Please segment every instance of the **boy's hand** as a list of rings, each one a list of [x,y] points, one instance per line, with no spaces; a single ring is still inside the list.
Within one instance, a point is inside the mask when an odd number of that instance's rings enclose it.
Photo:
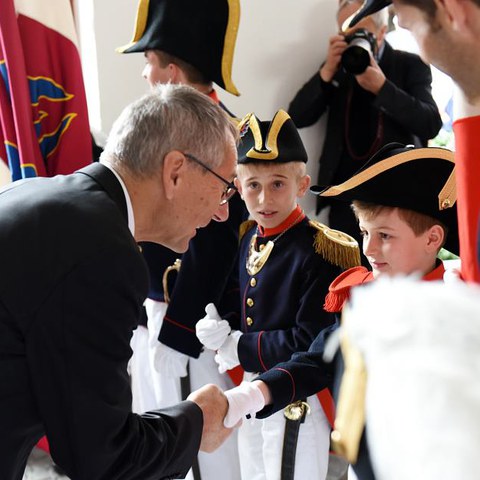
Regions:
[[[207,315],[196,323],[196,334],[201,343],[207,348],[213,350],[218,350],[223,344],[231,331],[231,327],[227,321],[221,319],[214,304],[210,302],[205,309]]]
[[[256,412],[262,410],[266,403],[265,398],[261,390],[259,384],[262,382],[256,381],[252,382],[243,382],[238,386],[230,390],[224,392],[228,400],[229,408],[226,416],[224,420],[224,427],[231,428],[237,426],[246,415],[250,415],[254,417]]]
[[[219,366],[218,369],[220,374],[239,365],[238,348],[238,344],[239,340],[243,333],[235,329],[225,340],[221,347],[217,351],[217,355],[215,356],[215,360]]]

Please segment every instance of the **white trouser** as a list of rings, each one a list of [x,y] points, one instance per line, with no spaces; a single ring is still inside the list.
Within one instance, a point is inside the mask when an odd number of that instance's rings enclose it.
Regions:
[[[155,350],[159,344],[158,337],[168,304],[147,299],[145,303],[148,319],[148,329],[139,326],[134,332],[131,342],[133,353],[130,363],[130,369],[132,389],[132,410],[137,413],[142,413],[149,410],[164,408],[178,403],[182,400],[181,396],[180,377],[172,377],[166,372],[157,371],[155,367]],[[222,480],[240,480],[240,469],[238,457],[237,432],[236,430],[223,445],[213,453],[199,452],[198,459],[202,480],[217,479],[220,471]],[[206,350],[200,354],[198,359],[190,358],[189,362],[191,390],[194,391],[208,383],[217,384],[223,391],[234,386],[228,375],[219,373],[213,351]],[[186,478],[193,480],[191,470]]]
[[[285,426],[286,421],[282,410],[265,419],[244,419],[239,431],[238,443],[242,480],[279,480],[280,476]],[[324,480],[327,475],[330,440],[330,426],[317,397],[312,395],[307,400],[311,410],[300,427],[298,438],[295,462],[295,480]],[[248,376],[252,374],[245,374],[245,380]]]

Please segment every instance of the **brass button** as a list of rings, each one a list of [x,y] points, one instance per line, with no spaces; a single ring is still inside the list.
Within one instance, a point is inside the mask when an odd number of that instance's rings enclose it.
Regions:
[[[263,245],[260,245],[259,250],[261,251],[265,248],[265,244],[261,244]]]
[[[250,279],[250,285],[251,287],[255,287],[257,283],[256,279],[254,277]]]
[[[254,304],[254,302],[252,298],[247,298],[246,302],[248,307],[252,307]]]
[[[246,320],[248,326],[251,326],[253,323],[253,319],[251,317],[247,317]]]
[[[449,199],[444,199],[442,202],[441,207],[442,211],[444,209],[450,208],[451,207],[451,203]]]

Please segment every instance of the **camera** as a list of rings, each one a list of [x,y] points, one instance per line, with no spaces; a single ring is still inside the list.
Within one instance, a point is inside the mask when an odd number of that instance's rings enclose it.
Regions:
[[[341,63],[345,71],[354,75],[363,73],[370,64],[370,53],[375,56],[377,52],[377,47],[376,36],[372,33],[365,29],[359,29],[348,35],[345,35],[345,41],[349,44],[343,53],[341,59]]]

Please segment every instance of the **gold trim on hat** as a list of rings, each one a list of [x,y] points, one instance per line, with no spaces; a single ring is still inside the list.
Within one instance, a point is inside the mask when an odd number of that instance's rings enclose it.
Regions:
[[[324,197],[333,197],[352,189],[358,186],[380,174],[392,168],[408,162],[426,158],[444,159],[454,164],[454,154],[450,150],[439,148],[431,148],[415,149],[409,150],[393,156],[379,162],[361,172],[339,185],[331,187],[318,195]],[[451,184],[453,171],[440,193],[443,192],[442,201],[451,201],[451,207],[456,202],[456,189],[452,188]]]
[[[139,0],[136,17],[135,24],[134,33],[131,41],[127,44],[116,49],[119,54],[124,52],[138,42],[142,37],[145,31],[147,25],[149,6],[149,0]]]
[[[284,123],[290,119],[289,115],[284,110],[280,109],[276,114],[272,121],[268,131],[265,143],[265,147],[263,147],[263,139],[258,121],[254,115],[251,115],[250,120],[250,128],[255,140],[255,146],[248,151],[246,155],[249,158],[261,160],[272,160],[277,159],[279,154],[277,141],[279,133]]]
[[[237,96],[241,95],[240,94],[233,82],[232,77],[232,69],[233,59],[240,17],[240,7],[239,0],[228,0],[228,6],[229,10],[227,26],[225,33],[224,45],[221,63],[221,73],[225,86],[225,90]]]
[[[456,173],[454,168],[451,173],[444,186],[440,192],[438,196],[439,202],[439,210],[442,210],[453,207],[455,203],[457,198],[456,179]]]

